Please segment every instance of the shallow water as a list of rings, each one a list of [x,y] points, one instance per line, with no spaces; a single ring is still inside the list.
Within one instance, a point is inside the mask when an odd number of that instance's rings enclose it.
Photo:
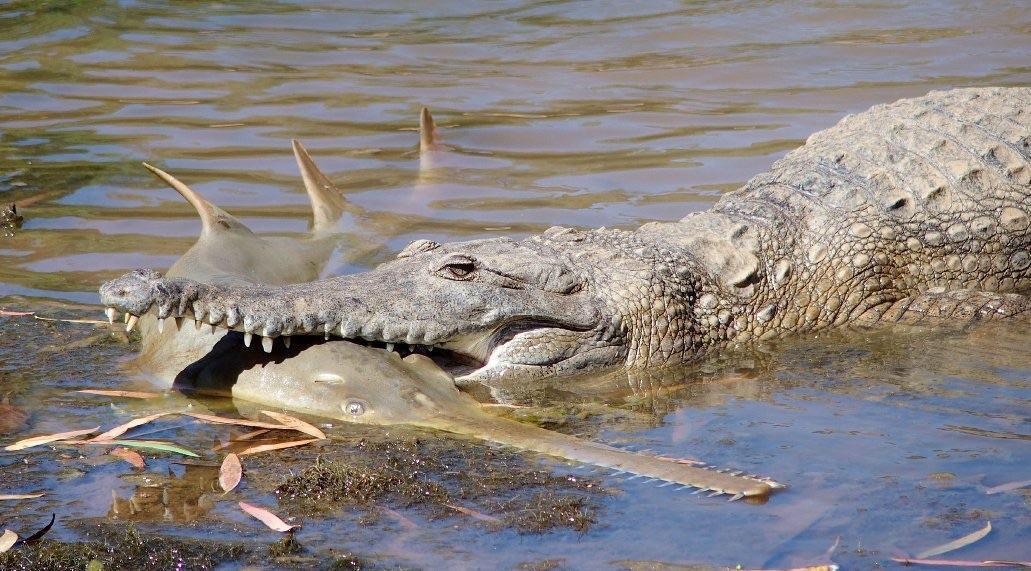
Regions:
[[[167,169],[262,233],[297,234],[306,229],[308,209],[288,143],[298,137],[367,216],[334,257],[327,274],[365,269],[419,236],[441,240],[538,232],[552,225],[631,227],[700,210],[848,112],[943,87],[1031,84],[1031,20],[1023,3],[869,3],[846,7],[828,3],[584,3],[519,1],[471,7],[466,3],[380,3],[373,9],[336,3],[8,3],[0,11],[0,203],[18,200],[27,222],[15,238],[0,238],[0,297],[5,308],[45,308],[46,299],[95,304],[97,284],[135,266],[166,267],[189,246],[200,226],[191,209],[138,165],[145,160]],[[878,335],[807,340],[706,369],[691,368],[678,379],[630,379],[631,387],[660,386],[660,390],[628,392],[626,380],[596,379],[527,396],[535,404],[591,398],[641,413],[631,423],[608,422],[597,437],[767,473],[793,485],[765,506],[732,505],[633,483],[610,482],[624,493],[605,500],[600,525],[582,536],[563,531],[531,538],[429,522],[402,542],[381,531],[356,531],[348,520],[311,527],[311,537],[350,537],[358,546],[421,566],[455,558],[469,566],[561,558],[570,568],[632,560],[782,566],[814,562],[841,536],[834,560],[859,569],[963,535],[991,520],[996,531],[960,554],[965,559],[1031,559],[1027,496],[1019,492],[986,495],[983,487],[1029,478],[1028,417],[1031,333],[1019,326],[1002,326],[963,336]],[[0,351],[0,391],[34,413],[25,434],[81,426],[82,415],[110,426],[120,411],[66,395],[68,387],[116,386],[124,380],[106,368],[127,349],[116,345],[97,350],[102,369],[65,368],[36,348],[5,343]],[[449,152],[430,173],[420,174],[415,130],[421,105],[432,108]],[[113,466],[71,488],[83,497],[70,513],[79,517],[107,516],[107,489],[123,487]],[[55,327],[31,337],[74,340],[85,331]],[[42,324],[3,324],[7,336]]]

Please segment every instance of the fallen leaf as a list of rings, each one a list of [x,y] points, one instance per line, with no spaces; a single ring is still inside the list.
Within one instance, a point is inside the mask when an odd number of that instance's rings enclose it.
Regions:
[[[99,442],[99,444],[116,444],[129,447],[149,449],[176,453],[192,457],[199,458],[199,455],[187,449],[174,444],[159,441],[143,440],[111,440]]]
[[[295,446],[301,446],[314,442],[318,442],[319,438],[309,438],[305,440],[292,440],[288,442],[277,442],[273,444],[260,444],[246,448],[236,453],[237,456],[242,456],[258,454],[258,452],[266,452],[270,450],[280,450],[283,448],[292,448]]]
[[[219,483],[225,493],[232,490],[240,483],[242,476],[242,465],[237,454],[231,453],[226,456],[221,466],[219,472]]]
[[[306,422],[291,416],[281,413],[263,410],[261,412],[279,422],[283,425],[298,431],[312,436],[319,439],[326,439],[326,435],[318,428]]]
[[[257,519],[273,530],[281,532],[287,532],[295,528],[301,527],[298,525],[287,525],[284,521],[274,514],[267,510],[241,501],[238,506],[248,514]]]
[[[237,453],[241,456],[263,452],[288,448],[306,445],[317,441],[320,439],[306,439],[306,440],[283,442],[279,443],[258,445],[247,448]]]
[[[109,455],[122,459],[129,463],[134,467],[138,469],[144,469],[146,465],[143,457],[137,452],[125,447],[118,447],[108,452]]]
[[[56,520],[56,514],[52,514],[52,517],[49,523],[41,529],[26,538],[22,539],[17,543],[21,544],[30,544],[39,540],[49,532]]]
[[[944,566],[971,567],[1012,567],[1031,568],[1031,561],[1015,561],[993,560],[976,561],[964,560],[954,560],[907,558],[893,557],[892,560],[904,564],[914,564]]]
[[[100,326],[107,326],[110,324],[106,321],[83,319],[65,319],[44,317],[33,314],[34,319],[51,322],[75,323],[78,324],[88,324]]]
[[[15,500],[32,499],[40,497],[44,495],[41,491],[40,493],[28,494],[0,494],[0,500]]]
[[[30,316],[34,314],[34,312],[25,312],[5,310],[0,310],[0,316],[7,317],[15,317]]]
[[[6,528],[0,538],[0,554],[7,552],[18,542],[18,535],[14,532]]]
[[[219,424],[227,424],[241,426],[246,426],[259,428],[284,430],[291,428],[283,425],[248,420],[228,418],[198,413],[184,412],[183,414],[204,421]]]
[[[444,503],[444,505],[459,512],[474,518],[475,519],[492,523],[501,523],[500,519],[469,508],[454,504]]]
[[[246,433],[235,438],[231,436],[229,441],[215,445],[212,449],[212,451],[218,451],[229,447],[240,442],[245,441],[270,432],[270,429],[259,429]]]
[[[992,528],[990,520],[984,528],[952,541],[920,552],[916,555],[916,559],[924,559],[956,550],[973,543],[985,537],[991,532]]]
[[[132,428],[143,425],[163,416],[170,414],[169,412],[163,412],[139,418],[133,420],[113,428],[91,439],[92,442],[111,440],[120,436]]]
[[[990,495],[1004,492],[1013,491],[1026,487],[1031,486],[1031,480],[1025,480],[1023,481],[1012,482],[991,487],[986,489],[985,492]]]
[[[139,391],[109,390],[93,389],[76,390],[75,392],[102,396],[121,397],[129,398],[146,399],[158,398],[164,395],[158,393]]]
[[[101,428],[99,426],[92,429],[86,429],[33,437],[21,440],[4,448],[7,451],[13,451],[20,450],[56,441],[64,440],[93,433],[97,431]]]

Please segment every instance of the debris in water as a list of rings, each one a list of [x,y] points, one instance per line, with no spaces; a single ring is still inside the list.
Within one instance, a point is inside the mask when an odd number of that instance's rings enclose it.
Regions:
[[[96,428],[71,431],[33,437],[21,440],[5,447],[4,450],[9,451],[15,451],[37,446],[57,441],[66,440],[93,433],[99,430],[100,426],[94,427]]]
[[[326,439],[326,435],[318,428],[308,423],[294,417],[281,413],[263,410],[261,412],[279,422],[284,426],[312,436],[319,439]]]
[[[268,527],[273,530],[281,532],[287,532],[295,528],[301,527],[298,525],[287,525],[284,521],[274,514],[267,510],[241,501],[238,506],[247,513],[260,521]]]
[[[7,500],[17,500],[32,499],[40,497],[44,495],[43,491],[38,493],[26,494],[0,494],[0,501]]]
[[[304,440],[258,445],[247,448],[238,453],[239,456],[254,454],[262,452],[282,449],[306,445],[318,441],[319,439],[312,438]]]
[[[74,392],[103,396],[119,397],[145,399],[159,398],[164,395],[158,393],[139,391],[109,390],[92,389],[81,389]]]
[[[985,490],[986,494],[992,495],[994,494],[1017,490],[1026,487],[1031,486],[1031,480],[1025,480],[1021,481],[1013,482],[990,487]]]
[[[258,428],[287,430],[292,428],[279,424],[275,424],[257,421],[252,421],[244,419],[236,419],[198,413],[188,412],[184,412],[183,414],[206,422],[218,424],[226,424],[240,426],[245,426]]]
[[[240,483],[242,476],[242,465],[237,454],[231,453],[226,456],[220,467],[219,476],[219,483],[222,489],[227,493],[232,490]]]
[[[952,541],[917,553],[916,559],[924,559],[956,550],[971,544],[985,537],[991,532],[992,528],[990,520],[984,528]]]
[[[163,412],[138,418],[113,428],[105,432],[90,439],[89,442],[97,442],[113,440],[131,429],[148,423],[161,417],[171,414],[170,412]]]
[[[146,465],[143,457],[138,453],[126,447],[118,447],[108,452],[109,455],[122,459],[131,464],[135,468],[140,469],[144,469]]]
[[[3,535],[0,535],[0,553],[4,553],[11,549],[18,541],[18,535],[14,532],[8,529],[5,529]]]

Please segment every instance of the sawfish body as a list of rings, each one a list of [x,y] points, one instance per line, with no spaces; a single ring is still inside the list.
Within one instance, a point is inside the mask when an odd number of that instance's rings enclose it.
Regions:
[[[139,327],[143,339],[141,356],[133,363],[139,370],[181,390],[225,396],[347,422],[387,425],[404,424],[447,431],[663,482],[735,498],[762,497],[783,486],[766,478],[710,468],[703,464],[626,451],[487,414],[478,402],[457,388],[453,378],[424,355],[410,354],[403,359],[395,352],[340,340],[306,336],[273,344],[270,337],[252,346],[252,336],[218,326],[224,316],[193,313],[192,318],[159,319],[152,314],[127,318],[129,328]],[[234,285],[278,285],[316,280],[340,238],[338,220],[347,213],[360,220],[362,214],[347,203],[298,142],[294,142],[294,150],[316,217],[311,235],[303,238],[267,238],[256,235],[242,223],[170,175],[147,164],[147,168],[187,199],[200,215],[204,227],[198,241],[167,271],[169,276]],[[423,111],[421,150],[440,153],[431,117]],[[118,288],[117,281],[106,287]]]

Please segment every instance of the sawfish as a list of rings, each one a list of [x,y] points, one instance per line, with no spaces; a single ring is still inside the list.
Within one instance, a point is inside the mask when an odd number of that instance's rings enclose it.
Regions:
[[[491,414],[481,404],[456,386],[454,378],[423,354],[413,353],[402,358],[390,348],[361,345],[334,337],[304,336],[273,345],[267,336],[259,348],[250,334],[222,328],[220,316],[205,315],[184,307],[183,317],[160,319],[152,313],[125,315],[128,329],[140,328],[142,351],[132,366],[182,391],[226,396],[316,416],[363,424],[417,426],[470,436],[494,443],[612,470],[616,474],[715,495],[729,495],[731,500],[765,497],[784,486],[768,478],[708,466],[702,463],[625,450],[559,433]],[[347,236],[339,221],[348,216],[355,226],[346,231],[371,233],[367,215],[352,205],[319,168],[301,143],[293,140],[293,149],[313,211],[312,231],[304,237],[259,237],[246,225],[173,176],[149,164],[144,166],[190,202],[203,222],[197,242],[169,269],[166,275],[229,285],[278,285],[316,280],[339,242]],[[424,109],[421,119],[420,147],[423,153],[442,153],[431,114]],[[105,303],[135,290],[123,287],[124,276],[100,288]],[[113,321],[118,313],[109,308],[108,317]],[[431,161],[424,159],[422,168],[432,168]]]

